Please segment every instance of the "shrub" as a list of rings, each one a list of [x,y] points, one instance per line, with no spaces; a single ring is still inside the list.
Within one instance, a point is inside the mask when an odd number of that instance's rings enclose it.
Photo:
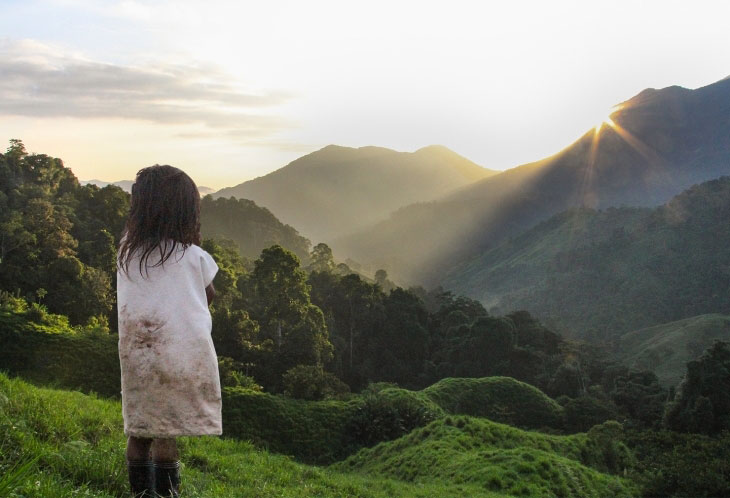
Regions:
[[[573,399],[569,399],[564,405],[564,426],[567,431],[572,432],[585,432],[595,425],[600,424],[608,420],[615,419],[617,415],[616,409],[609,401],[595,397],[586,395]]]
[[[349,387],[337,378],[334,374],[325,371],[321,365],[299,365],[288,370],[283,376],[282,382],[284,389],[284,393],[288,396],[299,399],[310,400],[320,400],[330,398],[338,398],[349,392]]]
[[[347,432],[354,446],[370,446],[379,442],[395,439],[408,433],[414,429],[425,425],[443,415],[443,410],[421,393],[398,388],[387,388],[374,394],[365,394],[363,403],[357,408],[349,422]]]

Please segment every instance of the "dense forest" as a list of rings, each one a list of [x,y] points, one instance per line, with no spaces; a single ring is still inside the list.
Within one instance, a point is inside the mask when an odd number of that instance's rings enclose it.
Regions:
[[[495,316],[477,301],[439,289],[398,288],[381,269],[372,281],[335,262],[331,249],[325,243],[312,244],[251,201],[205,197],[201,205],[205,247],[221,268],[214,282],[219,295],[210,310],[224,391],[224,424],[227,437],[247,440],[307,463],[334,464],[336,468],[403,478],[392,461],[405,444],[414,457],[427,445],[453,445],[450,434],[469,434],[475,449],[486,443],[486,432],[543,452],[551,448],[572,461],[561,466],[577,479],[577,488],[560,488],[559,478],[526,469],[527,477],[506,477],[511,471],[479,484],[487,489],[512,494],[548,493],[557,496],[592,488],[598,494],[721,495],[730,493],[727,434],[730,429],[730,344],[719,342],[687,364],[685,377],[679,386],[664,387],[652,371],[635,371],[611,360],[606,346],[566,340],[523,309]],[[0,370],[40,383],[118,398],[119,388],[114,281],[116,246],[129,205],[129,195],[117,187],[82,186],[60,159],[26,152],[21,142],[14,139],[0,162]],[[462,469],[433,473],[446,479],[449,472],[470,483],[466,463]],[[373,456],[365,448],[390,440]],[[510,442],[494,451],[509,451]],[[498,429],[496,422],[514,427]]]
[[[563,212],[486,252],[479,257],[455,268],[445,285],[503,310],[526,307],[554,327],[575,337],[602,340],[616,339],[627,332],[703,314],[730,312],[730,255],[726,249],[730,244],[730,177],[726,176],[694,186],[657,208],[609,208],[604,210],[578,209]]]

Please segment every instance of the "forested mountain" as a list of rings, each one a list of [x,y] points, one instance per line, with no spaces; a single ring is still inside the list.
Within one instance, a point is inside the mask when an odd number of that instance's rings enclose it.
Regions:
[[[605,340],[630,331],[702,314],[730,312],[730,217],[730,177],[723,177],[692,187],[659,208],[610,208],[599,211],[583,208],[564,212],[454,268],[447,278],[445,285],[456,292],[477,298],[489,307],[495,306],[503,311],[526,308],[550,325],[573,336]]]
[[[416,204],[397,210],[389,219],[351,236],[333,240],[331,246],[338,253],[385,269],[399,282],[435,285],[456,262],[471,258],[492,247],[507,236],[515,235],[552,215],[572,207],[655,206],[694,184],[730,173],[730,80],[726,79],[705,87],[690,91],[676,86],[658,90],[648,89],[620,105],[600,128],[592,129],[568,147],[551,157],[515,168],[477,182],[437,201]]]
[[[419,201],[431,200],[458,188],[496,173],[478,165],[442,146],[429,146],[412,153],[400,152],[380,147],[353,148],[331,145],[295,160],[286,166],[266,175],[230,188],[225,188],[215,193],[214,197],[233,197],[250,199],[269,209],[282,221],[296,227],[312,241],[327,242],[334,237],[352,232],[384,218],[394,209]]]
[[[254,258],[260,254],[262,250],[273,245],[278,244],[292,251],[304,262],[309,261],[310,241],[299,234],[296,229],[279,221],[268,209],[258,206],[255,202],[245,199],[218,198],[214,199],[210,196],[205,196],[201,201],[201,235],[206,238],[229,239],[233,241],[242,255],[249,258]]]

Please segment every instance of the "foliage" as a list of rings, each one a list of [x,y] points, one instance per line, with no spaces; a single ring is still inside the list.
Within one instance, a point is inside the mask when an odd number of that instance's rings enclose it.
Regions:
[[[120,371],[116,336],[109,335],[108,330],[103,324],[93,323],[88,327],[71,328],[66,318],[58,315],[48,314],[44,308],[36,304],[28,306],[25,311],[17,311],[20,307],[10,310],[10,304],[0,306],[0,342],[3,346],[0,350],[0,368],[14,375],[20,375],[35,382],[88,392],[94,392],[107,397],[120,397]]]
[[[219,374],[221,387],[230,387],[241,388],[253,391],[260,392],[263,390],[262,386],[258,385],[254,379],[244,373],[245,366],[239,362],[237,362],[231,358],[227,357],[218,356]]]
[[[615,406],[607,399],[600,397],[596,397],[589,395],[586,395],[568,400],[564,407],[564,428],[569,432],[584,432],[589,431],[592,427],[617,418],[617,411]]]
[[[665,420],[667,426],[675,431],[701,433],[711,435],[730,430],[730,343],[718,341],[705,352],[700,359],[687,363],[687,372],[684,380],[680,385],[674,402],[669,406]]]
[[[118,215],[126,209],[125,198],[112,187],[100,190],[95,187],[81,187],[69,169],[65,168],[61,160],[40,154],[28,154],[21,142],[16,140],[0,158],[0,277],[0,289],[19,294],[29,300],[42,299],[51,311],[67,315],[73,324],[82,324],[92,317],[109,316],[113,308],[112,279],[109,273],[115,252],[114,239],[108,230],[118,224]]]
[[[224,392],[223,415],[225,436],[243,440],[248,440],[261,447],[274,452],[294,456],[301,461],[311,463],[329,463],[339,459],[356,449],[349,440],[346,428],[359,404],[358,400],[348,401],[329,400],[311,402],[238,388],[225,388]]]
[[[347,433],[357,446],[370,446],[378,442],[396,439],[444,415],[444,411],[421,392],[415,392],[394,387],[388,387],[377,392],[364,395],[364,401],[356,410],[348,424]]]
[[[267,389],[280,391],[282,375],[288,370],[298,365],[316,365],[331,360],[332,348],[322,310],[311,302],[305,273],[300,267],[299,257],[277,244],[262,251],[261,257],[254,262],[254,270],[250,275],[239,278],[238,286],[242,293],[242,307],[249,311],[251,317],[260,327],[257,340],[262,346],[260,358],[255,368],[255,375]]]
[[[444,379],[421,391],[445,411],[451,414],[461,414],[481,417],[523,428],[541,428],[546,427],[559,428],[562,424],[562,408],[538,389],[532,386],[508,377],[489,377],[485,378],[450,378]]]
[[[630,475],[633,480],[641,485],[643,497],[680,497],[684,496],[705,497],[730,496],[730,433],[724,432],[713,438],[697,434],[685,434],[664,430],[629,431],[626,441],[636,455],[637,465]]]
[[[242,257],[253,258],[260,254],[263,249],[276,245],[284,246],[295,254],[302,260],[307,261],[309,256],[310,241],[303,237],[293,227],[281,223],[266,207],[260,207],[249,199],[221,198],[214,199],[208,194],[201,201],[201,233],[203,237],[213,239],[229,238],[237,245]]]
[[[658,208],[609,208],[600,211],[576,209],[563,212],[488,250],[455,270],[446,282],[454,290],[495,305],[498,311],[527,308],[551,327],[573,337],[595,340],[614,338],[631,331],[708,313],[730,313],[730,254],[726,249],[730,244],[730,177],[726,176],[691,187]]]
[[[298,399],[311,400],[318,400],[342,397],[344,394],[349,393],[349,387],[337,378],[334,374],[325,371],[321,365],[299,365],[288,370],[284,375],[282,380],[284,389],[284,394]]]
[[[668,392],[660,385],[654,372],[642,371],[640,372],[628,372],[624,375],[618,376],[614,381],[614,388],[611,392],[611,397],[616,406],[630,419],[632,425],[649,428],[659,428],[664,410],[664,405],[668,398]]]

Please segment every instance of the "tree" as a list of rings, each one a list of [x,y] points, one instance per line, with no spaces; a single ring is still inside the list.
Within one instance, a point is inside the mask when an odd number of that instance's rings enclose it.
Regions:
[[[310,302],[309,289],[305,273],[300,267],[299,257],[278,245],[262,250],[261,257],[254,262],[254,271],[249,278],[239,280],[239,284],[243,288],[242,297],[254,320],[259,323],[261,341],[269,340],[273,345],[272,357],[258,368],[265,370],[265,384],[276,390],[280,387],[281,377],[284,372],[297,365],[317,365],[328,361],[332,355],[332,349],[322,311]]]
[[[670,429],[682,432],[704,433],[712,436],[724,430],[730,430],[730,343],[722,341],[717,341],[698,360],[687,362],[687,371],[684,379],[679,386],[675,400],[670,404],[665,417],[665,423]]]
[[[311,262],[307,269],[310,272],[316,271],[319,272],[331,272],[335,269],[335,265],[332,251],[328,245],[324,243],[318,243],[313,249],[310,254]]]

